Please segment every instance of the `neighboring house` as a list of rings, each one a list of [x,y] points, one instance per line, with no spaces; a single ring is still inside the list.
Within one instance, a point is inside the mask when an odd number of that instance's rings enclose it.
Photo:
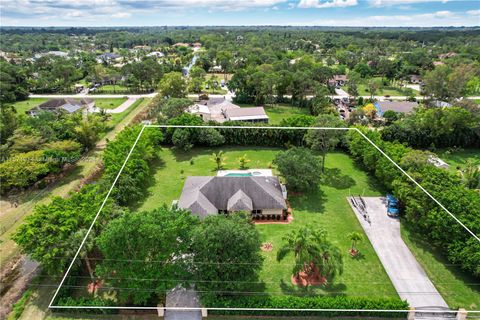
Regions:
[[[410,83],[415,84],[422,84],[422,78],[418,75],[410,75],[409,78],[410,79]]]
[[[242,108],[223,98],[213,98],[204,101],[200,101],[191,106],[187,110],[188,113],[195,114],[201,117],[206,122],[212,120],[221,123],[228,121],[260,122],[268,123],[269,118],[263,107],[250,107]]]
[[[445,65],[445,63],[441,61],[434,61],[433,63],[434,67]]]
[[[268,123],[269,118],[265,111],[263,107],[251,107],[249,108],[235,108],[229,109],[225,111],[225,116],[228,121],[233,121],[254,122],[261,122]]]
[[[149,57],[160,58],[165,56],[164,53],[163,53],[159,51],[154,51],[149,53],[145,56]]]
[[[442,60],[445,59],[451,58],[457,56],[457,53],[453,52],[450,52],[446,53],[438,55],[438,58]]]
[[[453,105],[449,103],[444,101],[438,100],[433,100],[429,102],[428,101],[429,106],[441,108],[450,107]]]
[[[379,101],[374,103],[374,105],[377,110],[377,115],[381,117],[382,117],[385,112],[389,110],[391,110],[398,113],[406,113],[404,114],[410,113],[418,106],[418,102],[400,101]]]
[[[97,57],[97,61],[98,63],[116,61],[116,60],[121,58],[121,56],[115,53],[114,53],[106,52],[108,53],[104,53],[98,56]]]
[[[48,51],[50,52],[42,53],[35,54],[34,59],[38,59],[45,56],[50,56],[61,57],[65,58],[68,57],[68,52],[58,51]]]
[[[93,108],[95,104],[94,100],[87,98],[83,98],[79,100],[75,99],[67,98],[58,98],[56,99],[51,99],[27,111],[26,113],[31,116],[37,116],[41,112],[65,112],[70,114],[78,111],[84,108]]]
[[[328,85],[338,87],[345,85],[348,80],[348,79],[347,75],[334,75],[332,79],[328,80]]]
[[[287,209],[285,187],[280,184],[278,177],[252,176],[191,176],[186,179],[177,207],[189,210],[194,214],[202,218],[207,216],[227,213],[232,212],[247,211],[254,215],[282,215]]]

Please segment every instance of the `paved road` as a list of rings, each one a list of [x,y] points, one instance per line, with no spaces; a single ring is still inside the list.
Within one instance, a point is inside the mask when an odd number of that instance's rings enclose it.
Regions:
[[[363,216],[357,208],[353,206],[349,198],[349,202],[390,278],[400,297],[407,300],[413,308],[427,310],[448,308],[448,306],[436,289],[426,274],[402,239],[400,233],[400,220],[387,217],[386,210],[387,210],[385,198],[375,197],[362,197],[365,201],[368,214],[370,217],[370,223],[365,220]]]
[[[178,286],[169,292],[168,291],[166,298],[166,307],[187,308],[199,308],[200,304],[198,294],[192,289],[185,289],[182,287]],[[164,320],[202,320],[202,315],[200,310],[191,310],[187,311],[177,310],[165,310]]]

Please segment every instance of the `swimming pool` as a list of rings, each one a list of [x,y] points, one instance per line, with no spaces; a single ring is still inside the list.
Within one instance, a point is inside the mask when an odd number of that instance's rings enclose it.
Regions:
[[[250,173],[228,173],[230,174],[226,174],[225,176],[232,177],[245,177],[252,176],[252,174]]]

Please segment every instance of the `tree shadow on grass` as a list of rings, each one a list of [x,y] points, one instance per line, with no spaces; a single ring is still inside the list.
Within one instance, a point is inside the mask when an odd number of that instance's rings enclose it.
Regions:
[[[284,294],[299,296],[308,296],[329,295],[336,296],[341,295],[345,295],[344,291],[348,288],[346,286],[344,283],[340,283],[330,282],[326,285],[317,285],[313,286],[311,285],[306,287],[302,286],[295,285],[290,282],[286,283],[283,279],[280,283],[280,288]],[[320,289],[324,292],[319,292]]]
[[[322,184],[336,189],[346,189],[354,186],[356,183],[354,179],[347,175],[342,175],[341,170],[337,168],[325,168],[325,172],[323,173],[322,180]]]
[[[142,187],[146,195],[140,200],[136,202],[129,205],[130,208],[135,211],[139,209],[147,198],[152,194],[148,190],[148,189],[154,186],[157,182],[155,178],[155,173],[160,169],[162,169],[166,167],[165,161],[160,157],[155,158],[150,164],[149,169],[149,175],[150,179],[149,180],[148,178],[143,187]]]
[[[363,164],[357,161],[354,161],[353,164],[355,169],[362,171],[366,174],[367,180],[367,184],[370,190],[377,190],[382,193],[386,193],[387,191],[384,185],[370,172],[367,169]],[[399,175],[403,175],[402,174],[399,170],[398,173]]]
[[[317,213],[324,213],[325,209],[324,203],[326,202],[326,197],[324,192],[320,189],[316,187],[316,190],[309,191],[301,194],[290,194],[289,198],[290,204],[294,211],[296,210],[312,212]]]

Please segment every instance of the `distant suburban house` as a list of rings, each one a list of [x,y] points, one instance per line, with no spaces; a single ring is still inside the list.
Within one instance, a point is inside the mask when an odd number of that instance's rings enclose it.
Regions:
[[[58,98],[56,99],[51,99],[27,111],[26,113],[31,116],[37,116],[41,112],[65,112],[70,114],[78,111],[85,107],[89,108],[93,108],[95,104],[95,100],[88,98],[83,98],[78,100],[69,98]]]
[[[188,47],[191,45],[188,43],[184,43],[181,42],[173,44],[173,47]]]
[[[268,123],[269,118],[263,107],[247,107],[243,108],[223,98],[213,98],[204,101],[200,101],[191,106],[187,110],[188,113],[195,114],[201,117],[205,121],[215,121],[221,123],[228,121],[258,122]]]
[[[445,63],[441,61],[434,61],[433,63],[434,67],[445,65]]]
[[[438,55],[438,58],[442,60],[445,59],[451,58],[457,56],[457,53],[453,52],[450,52],[446,53]]]
[[[45,56],[52,56],[61,57],[65,58],[68,57],[68,52],[58,51],[47,51],[49,52],[39,53],[35,54],[34,59],[38,59]]]
[[[418,106],[418,102],[402,101],[379,101],[374,103],[374,105],[377,110],[377,115],[381,117],[382,117],[385,112],[389,110],[391,110],[398,113],[406,113],[404,114],[410,113]]]
[[[120,58],[121,58],[121,56],[115,53],[112,53],[108,52],[97,56],[97,63],[108,62],[106,63],[114,61]]]
[[[159,51],[154,51],[149,53],[145,56],[149,57],[160,58],[165,56],[164,53],[163,53]]]
[[[453,105],[445,101],[437,100],[433,100],[428,102],[428,105],[433,107],[442,108],[450,107]]]
[[[287,208],[286,199],[286,191],[284,186],[280,184],[278,177],[272,176],[191,176],[186,179],[177,207],[189,210],[194,214],[202,218],[211,215],[223,214],[233,212],[245,211],[249,212],[253,215],[282,215]]]
[[[418,75],[410,75],[409,78],[410,79],[410,83],[415,84],[422,84],[422,78]]]
[[[328,85],[337,87],[344,86],[348,80],[348,79],[347,75],[334,75],[333,78],[328,80]]]

